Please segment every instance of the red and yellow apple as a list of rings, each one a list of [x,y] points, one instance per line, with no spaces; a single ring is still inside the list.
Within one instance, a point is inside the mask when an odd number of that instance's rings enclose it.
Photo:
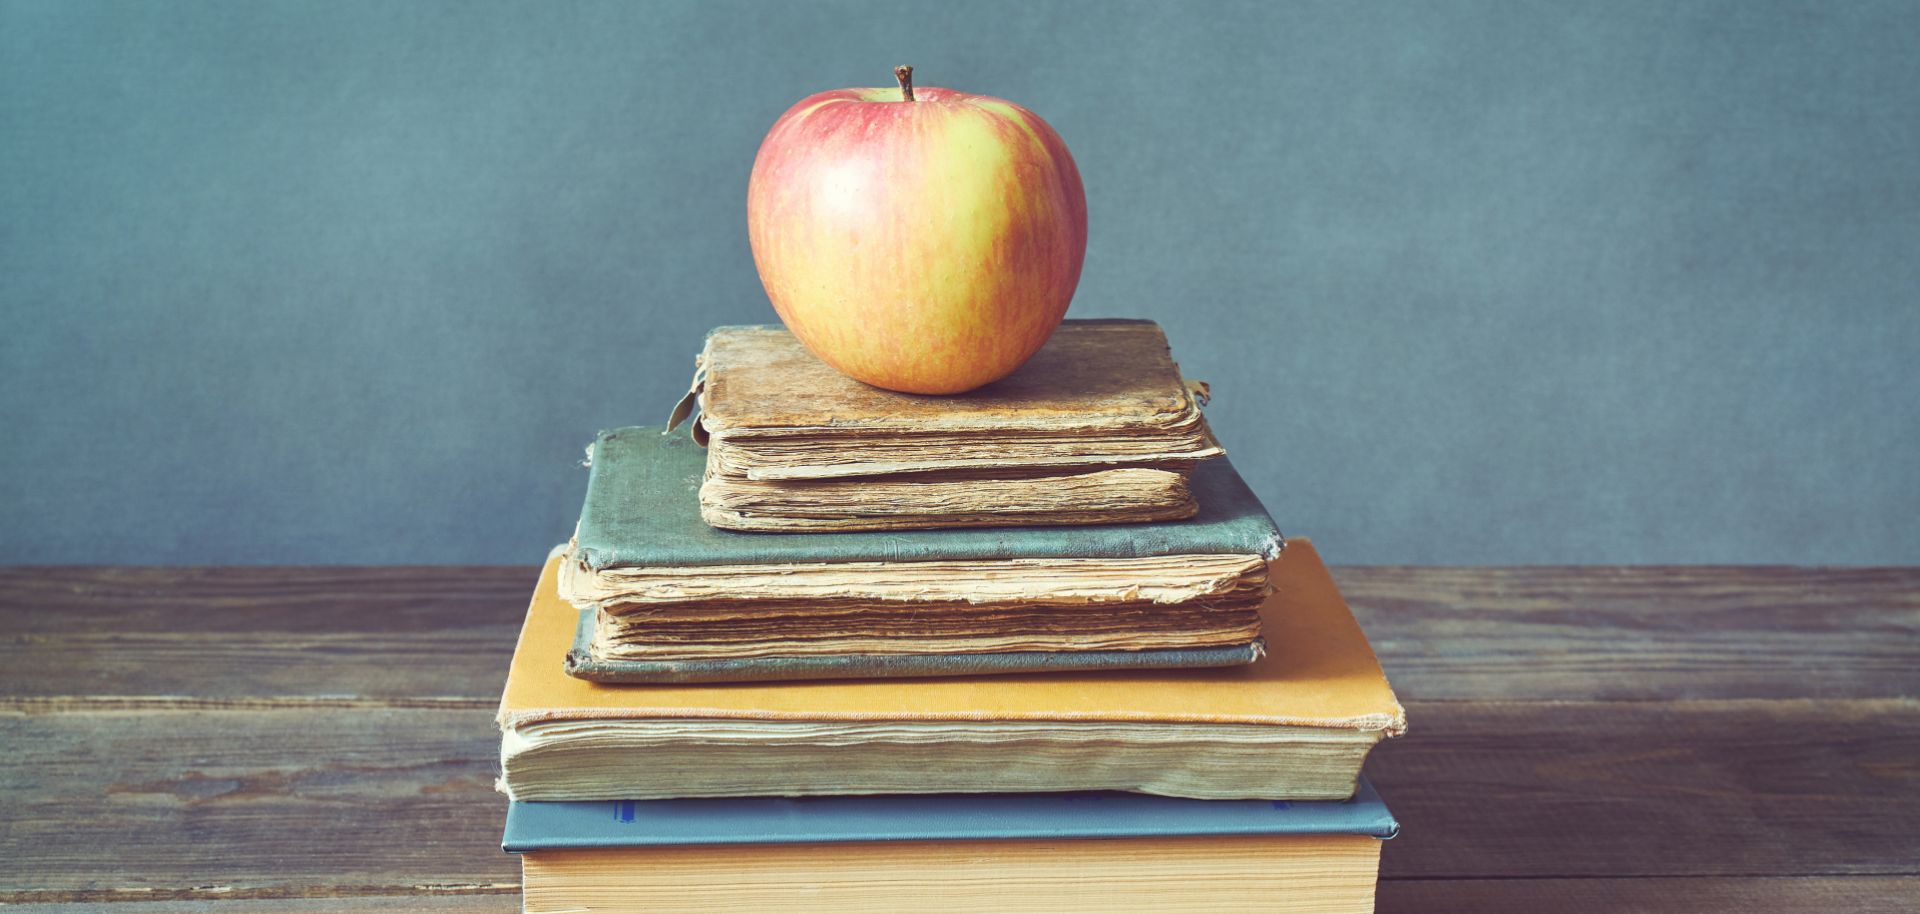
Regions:
[[[748,191],[749,239],[764,288],[783,322],[811,352],[844,374],[877,387],[919,394],[961,393],[1007,376],[1040,349],[1062,319],[1078,283],[1087,241],[1085,194],[1076,165],[1057,132],[1030,110],[997,98],[911,85],[911,67],[898,68],[899,87],[826,91],[799,101],[774,124],[757,154]]]

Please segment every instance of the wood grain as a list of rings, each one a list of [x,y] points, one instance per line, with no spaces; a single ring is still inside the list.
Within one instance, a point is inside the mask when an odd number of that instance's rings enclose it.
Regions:
[[[7,914],[81,914],[85,912],[105,912],[109,914],[206,914],[211,911],[221,914],[393,914],[519,914],[521,908],[517,882],[513,890],[486,894],[430,894],[343,896],[312,898],[232,898],[159,901],[54,902],[7,906]]]
[[[483,703],[496,700],[538,570],[531,567],[339,568],[120,568],[0,568],[0,690],[6,698],[62,696],[172,696],[213,700],[297,696],[397,698],[456,697]]]
[[[1402,880],[1382,882],[1377,891],[1377,914],[1585,914],[1623,914],[1699,914],[1703,912],[1767,912],[1771,914],[1912,914],[1920,901],[1920,877],[1760,877],[1473,880]]]
[[[1912,700],[1699,701],[1695,702],[1411,703],[1408,735],[1377,748],[1367,769],[1404,828],[1383,856],[1383,874],[1393,878],[1903,874],[1920,873],[1920,837],[1911,826],[1920,808],[1920,703]]]
[[[255,893],[358,894],[434,885],[469,888],[518,884],[517,865],[498,848],[506,800],[494,791],[498,736],[489,710],[322,708],[303,709],[74,712],[0,715],[0,796],[8,797],[6,823],[0,830],[0,901],[115,898],[147,893],[245,897]]]
[[[1706,911],[1762,911],[1774,914],[1911,914],[1920,895],[1920,877],[1711,877],[1707,878],[1438,880],[1383,881],[1377,892],[1379,914],[1537,914],[1546,910],[1563,914],[1695,914]],[[519,894],[490,894],[341,896],[303,899],[230,899],[217,902],[220,914],[474,914],[518,914]],[[13,914],[80,914],[87,911],[114,914],[195,914],[208,910],[209,901],[185,901],[30,904],[6,909]]]
[[[1853,701],[1650,703],[1425,703],[1409,708],[1415,735],[1379,750],[1370,771],[1405,827],[1386,851],[1387,878],[1912,874],[1920,845],[1911,826],[1920,806],[1920,717],[1913,701]],[[192,888],[205,895],[377,893],[423,885],[488,886],[512,883],[518,871],[497,846],[504,801],[491,790],[496,742],[490,713],[477,710],[315,707],[307,709],[68,712],[0,716],[0,743],[19,748],[0,758],[0,794],[14,799],[0,841],[0,861],[33,861],[0,877],[0,901],[102,900]]]
[[[1759,567],[1507,568],[1336,567],[1332,570],[1403,699],[1624,700],[1920,697],[1920,569]]]
[[[1334,570],[1409,708],[1410,735],[1379,748],[1369,770],[1405,826],[1385,854],[1380,911],[1909,911],[1920,894],[1920,701],[1920,569],[1714,568],[1365,568]],[[523,568],[2,569],[0,586],[0,903],[58,912],[249,911],[503,912],[517,908],[518,865],[497,849],[503,800],[492,790],[497,743],[491,711],[536,572]]]

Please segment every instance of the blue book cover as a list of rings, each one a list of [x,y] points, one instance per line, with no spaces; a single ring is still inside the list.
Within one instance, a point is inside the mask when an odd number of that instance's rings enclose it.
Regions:
[[[578,848],[735,844],[814,843],[902,840],[995,840],[1250,835],[1306,835],[1347,834],[1391,838],[1399,826],[1364,776],[1353,798],[1340,801],[1197,800],[1118,792],[978,795],[920,795],[789,798],[772,797],[576,802],[511,802],[502,846],[509,852]]]

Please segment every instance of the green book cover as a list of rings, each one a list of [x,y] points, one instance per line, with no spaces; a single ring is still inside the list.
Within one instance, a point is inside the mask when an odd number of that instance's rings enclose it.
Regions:
[[[601,433],[591,447],[588,489],[576,536],[575,558],[594,571],[623,567],[668,567],[787,563],[973,561],[1030,558],[1129,558],[1171,555],[1261,555],[1270,559],[1278,555],[1283,538],[1261,503],[1224,456],[1200,462],[1189,485],[1200,509],[1193,518],[1149,523],[1080,526],[1006,527],[909,531],[775,533],[725,531],[708,526],[699,516],[698,491],[705,469],[706,451],[685,435],[666,433],[657,427],[631,427]]]

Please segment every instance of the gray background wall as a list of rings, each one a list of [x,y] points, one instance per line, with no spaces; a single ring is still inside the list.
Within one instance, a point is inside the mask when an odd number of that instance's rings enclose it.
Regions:
[[[1073,315],[1157,318],[1189,374],[1214,383],[1213,423],[1287,531],[1312,535],[1336,562],[1920,562],[1920,3],[846,3],[760,4],[100,3],[4,1],[0,14],[0,562],[530,562],[567,534],[584,484],[578,451],[595,429],[663,418],[709,325],[773,320],[750,263],[743,222],[745,180],[760,137],[787,105],[821,88],[887,84],[893,63],[915,63],[921,82],[1013,98],[1047,116],[1075,151],[1087,184],[1093,235]]]

